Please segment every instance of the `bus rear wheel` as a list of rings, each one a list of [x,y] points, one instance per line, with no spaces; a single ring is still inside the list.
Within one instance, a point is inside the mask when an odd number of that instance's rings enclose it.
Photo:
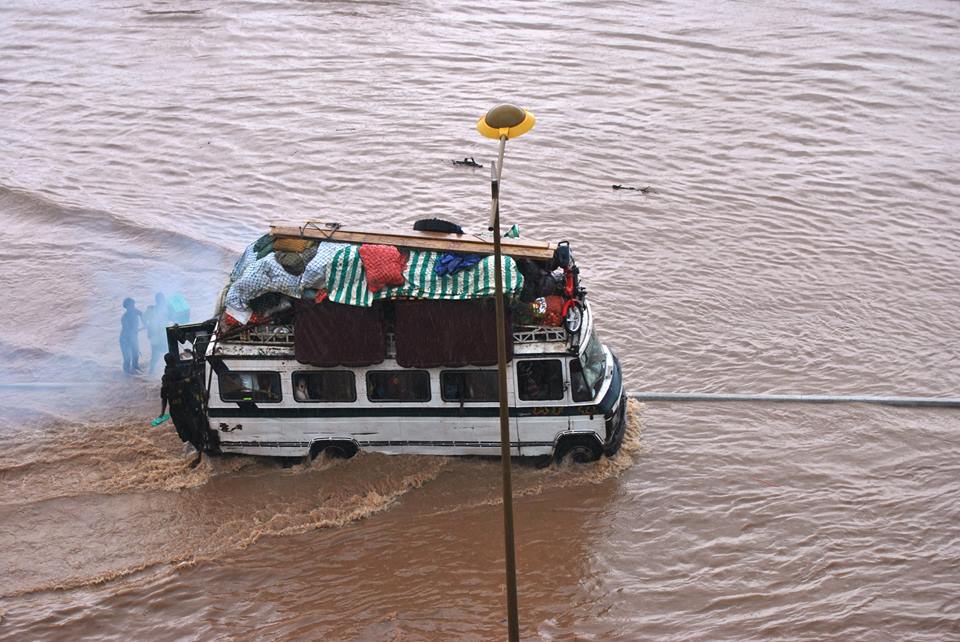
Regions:
[[[321,442],[313,444],[310,453],[310,458],[315,459],[319,456],[325,454],[328,458],[339,459],[348,459],[353,457],[358,451],[357,445],[349,441],[341,442]]]

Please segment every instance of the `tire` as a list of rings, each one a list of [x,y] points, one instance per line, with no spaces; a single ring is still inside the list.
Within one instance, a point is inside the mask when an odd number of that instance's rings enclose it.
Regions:
[[[564,326],[570,334],[576,334],[581,329],[583,318],[583,311],[580,303],[576,303],[570,307],[564,319]]]
[[[348,459],[353,457],[358,451],[357,446],[350,442],[330,442],[322,443],[316,443],[311,447],[310,456],[312,460],[323,454],[332,459]]]
[[[556,448],[555,453],[555,459],[558,463],[569,462],[580,464],[594,462],[600,459],[603,454],[603,447],[597,439],[586,437],[567,437],[560,442]]]
[[[415,222],[413,229],[416,231],[427,231],[454,234],[463,234],[464,232],[461,226],[451,222],[435,218],[433,219],[421,219]]]

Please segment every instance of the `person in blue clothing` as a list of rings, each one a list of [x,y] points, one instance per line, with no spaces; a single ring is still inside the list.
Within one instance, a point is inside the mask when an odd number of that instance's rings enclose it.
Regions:
[[[124,313],[121,318],[121,332],[119,338],[120,347],[123,357],[123,372],[129,375],[142,373],[139,364],[139,343],[138,336],[142,322],[142,312],[136,308],[134,299],[128,297],[123,300]]]

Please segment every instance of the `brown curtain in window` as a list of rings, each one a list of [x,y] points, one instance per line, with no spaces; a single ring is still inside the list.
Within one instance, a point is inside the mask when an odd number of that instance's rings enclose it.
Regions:
[[[327,301],[317,304],[305,301],[297,301],[295,322],[295,354],[297,362],[322,367],[345,366],[364,366],[381,363],[386,355],[386,335],[381,304],[376,303],[371,307],[343,305]]]
[[[400,366],[422,368],[442,366],[453,367],[470,365],[479,366],[489,366],[497,363],[495,299],[490,298],[462,301],[443,301],[423,300],[397,301],[395,334],[397,361]],[[505,306],[506,317],[507,359],[512,359],[512,333],[509,307]]]

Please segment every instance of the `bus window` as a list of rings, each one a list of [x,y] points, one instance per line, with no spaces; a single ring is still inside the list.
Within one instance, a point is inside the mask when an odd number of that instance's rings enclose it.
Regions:
[[[570,361],[570,374],[572,398],[574,402],[592,401],[594,398],[594,394],[587,382],[579,359],[574,359]]]
[[[396,371],[376,371],[368,372],[366,377],[368,399],[372,401],[427,401],[431,400],[430,387],[430,377],[428,371],[412,370],[400,370]]]
[[[451,370],[440,372],[442,399],[446,401],[481,402],[494,402],[499,401],[497,372],[492,370]]]
[[[278,402],[282,399],[279,373],[263,371],[227,371],[218,376],[220,396],[223,401]]]
[[[598,394],[605,378],[606,360],[606,355],[595,329],[591,333],[591,334],[581,356],[582,375],[586,384],[592,391],[594,397]]]
[[[299,402],[352,402],[356,400],[356,389],[354,372],[341,370],[295,372],[292,376],[294,399]]]
[[[564,398],[562,363],[559,359],[550,359],[548,360],[526,360],[518,361],[516,366],[520,400],[530,401],[560,400]]]

